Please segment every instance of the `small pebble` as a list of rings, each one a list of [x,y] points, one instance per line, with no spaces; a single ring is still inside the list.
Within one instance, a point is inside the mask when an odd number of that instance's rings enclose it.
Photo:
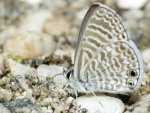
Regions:
[[[113,97],[103,96],[80,96],[82,97],[78,97],[76,100],[77,104],[78,105],[82,106],[80,107],[83,108],[87,109],[89,113],[122,113],[124,111],[125,107],[125,106],[121,100]]]
[[[118,7],[119,7],[123,9],[138,9],[144,6],[147,1],[148,0],[117,0],[117,3]]]
[[[9,101],[12,97],[12,92],[10,90],[4,89],[0,87],[0,100],[1,102],[5,101]]]

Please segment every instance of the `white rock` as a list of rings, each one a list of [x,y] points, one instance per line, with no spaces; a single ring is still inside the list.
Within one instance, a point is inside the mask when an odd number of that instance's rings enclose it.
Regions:
[[[2,85],[10,83],[10,78],[6,76],[4,78],[3,76],[0,80],[0,86],[2,86]]]
[[[16,32],[18,32],[18,29],[17,28],[13,26],[10,26],[8,27],[2,31],[1,30],[0,37],[0,43],[1,45],[5,43],[11,36],[12,38],[12,35]]]
[[[67,85],[68,82],[64,75],[58,75],[53,78],[53,82],[59,85],[60,83],[61,87],[63,85]]]
[[[7,60],[8,64],[8,65],[10,69],[12,74],[14,74],[14,76],[21,75],[23,76],[27,74],[27,75],[31,75],[36,76],[37,74],[35,69],[29,66],[28,66],[18,63],[11,59],[9,59]]]
[[[37,73],[35,69],[28,66],[26,66],[22,64],[16,62],[10,59],[7,60],[8,64],[8,65],[12,74],[14,75],[12,76],[16,76],[16,78],[21,86],[22,86],[22,88],[26,89],[24,90],[28,89],[27,80],[26,82],[25,75],[27,75],[35,77],[37,76]]]
[[[50,103],[51,105],[52,99],[51,97],[47,97],[49,98],[44,98],[41,102],[42,106],[48,106]]]
[[[44,1],[42,0],[19,0],[25,2],[31,5],[38,5],[42,2]]]
[[[78,98],[77,97],[76,101],[79,106],[80,104],[82,109],[83,108],[87,109],[89,113],[123,113],[123,112],[125,108],[125,107],[122,101],[116,98],[105,96],[82,96]]]
[[[143,96],[140,101],[139,101],[128,108],[128,110],[124,113],[150,113],[150,93],[149,95]]]
[[[32,93],[33,93],[31,89],[28,89],[28,90],[24,92],[24,97],[30,99],[32,98]]]
[[[69,97],[66,101],[66,105],[67,103],[68,105],[72,103],[73,103],[74,99],[73,97]]]
[[[150,49],[147,49],[142,52],[142,57],[145,62],[149,62],[150,60],[150,56],[149,58],[150,54]]]
[[[71,7],[76,10],[78,11],[78,10],[83,8],[84,9],[86,8],[84,7],[89,7],[89,2],[86,1],[88,0],[77,0],[73,2],[72,1]],[[91,0],[90,2],[92,2]],[[93,0],[93,2],[94,2],[94,1]],[[83,6],[83,4],[84,4],[84,5]]]
[[[149,19],[150,17],[150,12],[149,14],[150,8],[150,2],[148,2],[145,7],[145,12],[144,10],[145,16],[145,18]]]
[[[118,0],[117,3],[118,6],[123,9],[138,9],[142,7],[147,1],[148,0]]]
[[[37,68],[38,78],[40,81],[45,81],[47,76],[52,77],[57,74],[60,74],[61,73],[62,75],[63,71],[63,67],[55,65],[48,65],[50,66],[45,65],[41,65]]]
[[[89,9],[84,9],[80,11],[76,14],[77,19],[78,19],[81,23],[85,15],[88,10]]]
[[[3,56],[0,56],[0,75],[3,73],[4,69],[4,60]]]
[[[16,99],[22,99],[20,98],[24,99],[25,98],[31,100],[31,102],[35,103],[35,98],[33,97],[32,96],[33,93],[31,89],[28,89],[21,94],[21,95],[16,97]]]
[[[73,65],[74,61],[74,58],[75,50],[69,46],[65,46],[64,48],[62,47],[61,49],[59,48],[54,52],[56,56],[57,55],[63,58],[63,56],[69,56],[71,59]]]
[[[4,50],[6,54],[7,53],[14,56],[20,56],[20,58],[24,59],[33,58],[44,55],[45,54],[51,54],[54,50],[56,46],[56,44],[52,38],[45,34],[37,32],[21,32],[14,34],[14,36],[9,40],[8,40],[4,46]]]
[[[27,80],[26,80],[24,75],[18,75],[16,78],[21,86],[23,86],[21,87],[26,90],[30,87],[28,87]]]
[[[142,19],[144,15],[144,12],[142,10],[138,9],[132,9],[128,11],[123,13],[123,17],[127,20],[129,21],[130,19],[130,21],[133,20],[133,21]]]
[[[56,17],[55,17],[51,19],[51,18],[46,21],[43,29],[44,32],[54,35],[60,35],[64,34],[69,33],[71,25],[71,23],[70,25],[71,21],[69,17],[62,16],[58,16]]]
[[[11,91],[6,89],[0,88],[0,101],[9,101],[12,97],[12,92]]]
[[[38,113],[38,111],[36,110],[32,110],[31,113]]]
[[[57,106],[54,112],[55,113],[61,113],[62,110],[63,112],[65,105],[61,104]]]
[[[53,113],[53,110],[51,109],[47,109],[47,107],[41,107],[41,111],[43,112],[40,113]]]
[[[49,1],[53,2],[53,6],[58,7],[65,7],[67,4],[67,2],[62,0],[57,0],[53,1],[55,0],[51,0]]]
[[[1,104],[0,105],[0,113],[11,113],[6,107]]]
[[[52,16],[50,12],[51,11],[45,10],[38,10],[37,12],[33,12],[25,17],[22,21],[22,22],[19,27],[20,29],[18,30],[23,31],[38,31],[38,32],[42,30],[44,26],[44,24],[48,18],[51,18]]]

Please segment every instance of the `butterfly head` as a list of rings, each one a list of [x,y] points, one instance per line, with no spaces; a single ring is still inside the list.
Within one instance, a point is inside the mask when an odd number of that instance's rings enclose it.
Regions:
[[[63,74],[69,81],[73,76],[73,72],[74,70],[72,68],[68,70],[64,68],[63,70]]]

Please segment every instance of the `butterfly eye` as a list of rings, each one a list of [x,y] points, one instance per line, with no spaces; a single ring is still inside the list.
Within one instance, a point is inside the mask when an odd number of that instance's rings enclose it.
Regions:
[[[66,78],[69,79],[71,75],[69,71],[67,74],[66,72]]]
[[[73,74],[73,69],[71,69],[67,71],[63,70],[65,71],[63,72],[67,79],[70,79]]]
[[[133,88],[135,87],[136,83],[136,81],[134,80],[128,80],[127,85],[128,83],[128,87]]]
[[[128,74],[127,72],[128,76],[135,77],[138,75],[137,71],[135,70],[128,70]]]

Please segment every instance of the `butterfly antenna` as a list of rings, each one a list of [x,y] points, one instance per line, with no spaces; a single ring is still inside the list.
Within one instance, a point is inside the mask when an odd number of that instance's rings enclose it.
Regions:
[[[62,73],[57,73],[59,74],[55,74],[52,78],[52,81],[56,76],[63,75],[63,73]]]
[[[96,95],[91,89],[88,94],[92,94],[93,96],[97,96]]]
[[[63,73],[57,73],[59,74],[56,74],[52,77],[60,76],[58,75],[63,75]]]
[[[67,73],[67,69],[65,68],[63,68],[63,72],[61,73],[56,74],[52,77],[55,77],[61,75],[65,75]]]

